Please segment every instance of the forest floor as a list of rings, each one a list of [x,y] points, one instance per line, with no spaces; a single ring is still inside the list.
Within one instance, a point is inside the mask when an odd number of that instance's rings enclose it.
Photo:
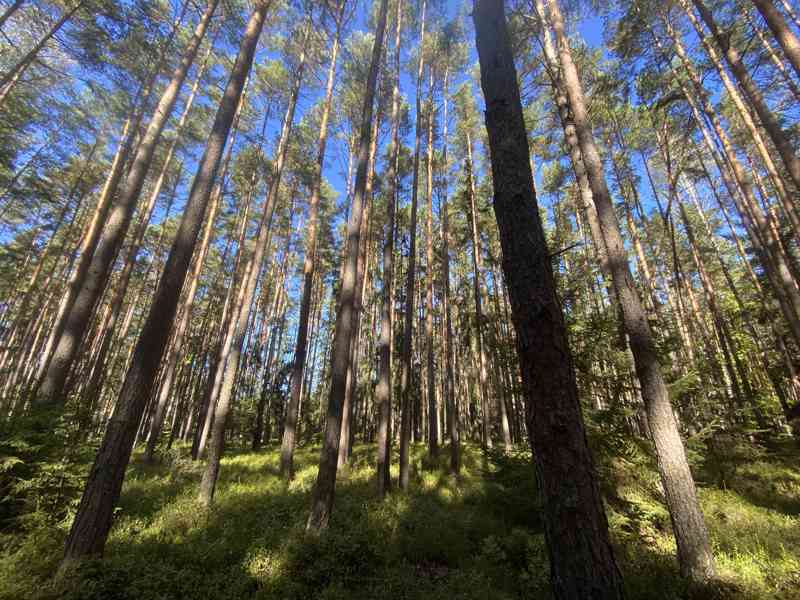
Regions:
[[[148,467],[133,459],[104,559],[88,562],[67,577],[54,580],[69,519],[50,525],[35,519],[0,537],[0,599],[191,599],[195,598],[324,599],[484,599],[549,598],[547,557],[530,454],[522,451],[507,457],[466,446],[461,479],[447,475],[447,448],[441,449],[439,461],[430,462],[422,445],[414,447],[412,485],[407,493],[394,492],[382,503],[375,498],[373,447],[356,446],[351,466],[340,476],[333,519],[329,532],[318,539],[303,534],[319,447],[301,447],[297,454],[297,478],[287,486],[278,476],[279,449],[271,448],[258,453],[230,451],[224,460],[213,510],[201,510],[195,500],[201,467],[187,459],[185,450],[175,450],[158,466]],[[786,445],[725,462],[723,469],[693,453],[701,499],[724,584],[722,598],[772,600],[800,598],[800,473],[797,447]],[[630,600],[686,598],[686,590],[678,574],[669,522],[651,457],[636,445],[624,457],[600,461],[607,511],[617,554]]]

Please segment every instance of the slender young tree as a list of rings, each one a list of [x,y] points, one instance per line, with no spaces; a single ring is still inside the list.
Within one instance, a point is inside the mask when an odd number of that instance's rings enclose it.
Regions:
[[[408,265],[406,274],[404,323],[401,356],[400,390],[401,398],[401,414],[399,460],[399,487],[406,490],[409,480],[409,457],[412,423],[412,380],[411,364],[413,353],[413,325],[416,267],[416,244],[417,210],[419,179],[419,160],[422,130],[421,107],[421,100],[424,65],[424,52],[427,0],[422,0],[420,23],[420,36],[416,86],[416,116],[412,190]]]
[[[293,459],[303,376],[306,362],[309,322],[313,287],[316,270],[316,257],[321,186],[328,132],[328,122],[332,104],[337,60],[346,0],[337,0],[339,4],[334,15],[335,27],[328,71],[325,96],[323,101],[317,149],[317,158],[313,175],[307,230],[306,248],[303,269],[303,287],[300,308],[294,358],[290,379],[290,395],[286,411],[281,452],[281,474],[289,480],[293,477]]]

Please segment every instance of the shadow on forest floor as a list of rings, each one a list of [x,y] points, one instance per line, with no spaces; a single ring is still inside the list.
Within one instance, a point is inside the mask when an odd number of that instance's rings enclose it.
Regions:
[[[349,466],[340,475],[330,531],[316,539],[303,532],[319,453],[318,447],[298,448],[295,480],[288,485],[278,477],[279,450],[271,447],[260,452],[232,452],[224,459],[214,508],[203,511],[195,500],[202,467],[176,451],[161,465],[147,466],[136,462],[130,467],[105,559],[88,562],[66,579],[55,583],[51,578],[60,557],[67,523],[4,536],[0,562],[0,598],[134,599],[225,598],[290,599],[453,598],[476,599],[549,598],[547,555],[542,530],[541,511],[529,452],[484,454],[471,445],[464,449],[462,475],[457,479],[447,473],[447,447],[432,461],[420,445],[412,450],[412,481],[407,493],[394,492],[383,502],[376,500],[373,446],[357,446]],[[800,520],[796,517],[800,493],[797,462],[786,456],[740,466],[727,482],[727,489],[709,485],[699,489],[721,573],[730,583],[725,599],[792,599],[800,587]],[[650,600],[681,598],[687,593],[677,571],[669,521],[650,456],[643,452],[629,459],[609,461],[602,468],[610,526],[630,599]]]

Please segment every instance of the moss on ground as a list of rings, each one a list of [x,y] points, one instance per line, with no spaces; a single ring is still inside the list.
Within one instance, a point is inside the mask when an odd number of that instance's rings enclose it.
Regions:
[[[414,476],[408,493],[395,492],[380,503],[374,492],[374,449],[360,445],[337,486],[336,508],[329,532],[318,538],[306,536],[304,529],[319,448],[299,448],[297,455],[297,477],[289,486],[278,477],[278,449],[230,454],[224,459],[214,509],[202,510],[195,500],[201,467],[187,459],[183,450],[174,451],[162,464],[151,468],[136,461],[130,467],[105,559],[88,562],[61,579],[54,579],[70,517],[56,523],[28,518],[24,525],[0,538],[0,598],[48,600],[213,598],[294,599],[450,598],[479,599],[549,598],[547,557],[530,455],[522,450],[510,456],[484,455],[474,446],[465,448],[463,475],[457,480],[447,474],[447,448],[442,449],[439,462],[426,459],[424,446],[414,447],[412,459]],[[735,600],[789,600],[800,595],[800,474],[793,452],[772,449],[720,477],[710,462],[696,464],[700,493],[722,578],[719,597]],[[642,448],[622,458],[602,462],[603,488],[614,541],[630,599],[664,600],[689,596],[677,572],[669,521],[651,456]]]

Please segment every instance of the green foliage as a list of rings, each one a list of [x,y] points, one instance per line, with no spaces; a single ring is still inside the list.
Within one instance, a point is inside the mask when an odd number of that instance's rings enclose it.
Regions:
[[[232,453],[225,458],[214,508],[202,511],[195,500],[202,467],[188,459],[185,448],[174,449],[160,466],[146,466],[133,460],[105,558],[86,562],[54,579],[68,523],[45,518],[5,538],[0,556],[0,598],[93,600],[103,598],[148,600],[157,598],[366,599],[379,597],[493,599],[550,598],[548,561],[531,453],[519,448],[509,455],[496,451],[486,454],[471,445],[464,449],[462,476],[456,480],[447,473],[447,448],[432,462],[421,445],[412,449],[412,482],[408,493],[394,492],[382,503],[374,497],[374,447],[359,446],[337,485],[336,509],[329,530],[317,538],[304,533],[310,490],[316,475],[317,446],[297,449],[297,477],[289,486],[278,477],[278,450],[255,453]],[[798,586],[800,490],[796,453],[789,447],[756,448],[746,439],[718,437],[714,451],[709,436],[699,435],[690,444],[701,499],[723,579],[719,585],[691,596],[678,573],[670,524],[652,454],[646,445],[632,442],[607,423],[588,432],[598,462],[614,545],[630,599],[649,600],[708,597],[742,600],[790,600]],[[726,473],[725,488],[717,488],[714,461],[731,452],[744,454],[733,473]],[[44,497],[55,491],[41,488]]]

